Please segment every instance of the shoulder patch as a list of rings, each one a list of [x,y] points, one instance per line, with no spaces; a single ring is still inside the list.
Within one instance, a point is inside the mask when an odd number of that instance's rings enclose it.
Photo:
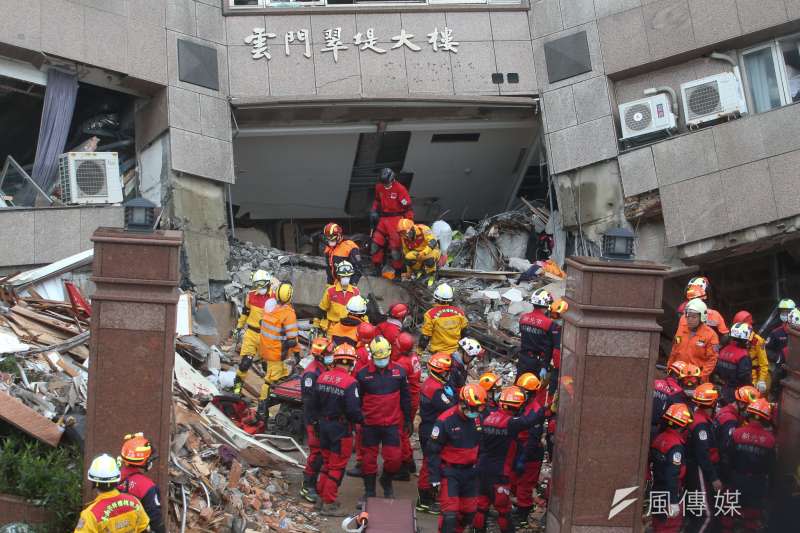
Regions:
[[[304,382],[304,386],[307,387],[311,387],[313,383],[313,380],[309,377],[307,377]]]
[[[435,439],[439,436],[440,432],[439,426],[434,426],[431,433],[431,438]]]
[[[85,525],[85,522],[83,518],[81,517],[76,527],[77,530],[83,529]]]
[[[357,387],[354,389],[355,397],[358,398],[359,398],[359,391]]]
[[[700,430],[698,434],[698,438],[702,441],[703,441],[707,440],[708,436],[706,431],[704,430]]]
[[[451,403],[449,398],[446,394],[442,393],[441,396],[443,402],[447,404]]]
[[[676,465],[680,465],[682,460],[682,454],[679,452],[675,452],[672,457],[672,463]]]

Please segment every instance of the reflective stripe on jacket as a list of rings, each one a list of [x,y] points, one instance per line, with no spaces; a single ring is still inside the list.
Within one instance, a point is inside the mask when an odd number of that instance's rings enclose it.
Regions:
[[[262,316],[260,334],[261,334],[259,354],[267,361],[279,361],[283,360],[284,344],[288,341],[297,341],[298,327],[295,311],[290,304],[278,304],[274,299],[267,302]],[[295,344],[286,351],[292,352],[299,352],[299,345]]]

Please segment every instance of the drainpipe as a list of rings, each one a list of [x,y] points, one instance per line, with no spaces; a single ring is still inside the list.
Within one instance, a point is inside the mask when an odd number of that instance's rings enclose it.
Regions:
[[[732,67],[733,73],[737,80],[741,85],[741,81],[740,70],[738,64],[735,60],[728,55],[717,52],[714,52],[709,55],[709,58],[718,60],[723,61],[729,63]]]
[[[678,118],[677,98],[676,93],[671,87],[667,86],[661,86],[659,87],[644,89],[643,94],[646,96],[650,96],[655,95],[661,93],[667,93],[670,97],[670,101],[671,109],[674,115]]]

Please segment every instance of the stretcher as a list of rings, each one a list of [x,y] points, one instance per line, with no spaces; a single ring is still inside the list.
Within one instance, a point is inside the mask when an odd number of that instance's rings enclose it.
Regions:
[[[367,500],[364,512],[344,519],[341,524],[342,530],[348,533],[419,533],[414,503],[410,500],[404,499],[388,499],[372,497]]]

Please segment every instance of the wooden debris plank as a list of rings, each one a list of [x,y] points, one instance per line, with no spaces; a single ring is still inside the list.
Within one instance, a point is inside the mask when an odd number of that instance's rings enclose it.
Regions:
[[[0,391],[0,418],[8,422],[29,435],[53,447],[57,446],[61,438],[63,432],[63,428],[3,391]]]
[[[45,325],[56,330],[63,332],[69,335],[75,335],[81,332],[70,323],[62,321],[31,310],[22,306],[18,305],[10,309],[13,314],[17,314],[34,321]]]

